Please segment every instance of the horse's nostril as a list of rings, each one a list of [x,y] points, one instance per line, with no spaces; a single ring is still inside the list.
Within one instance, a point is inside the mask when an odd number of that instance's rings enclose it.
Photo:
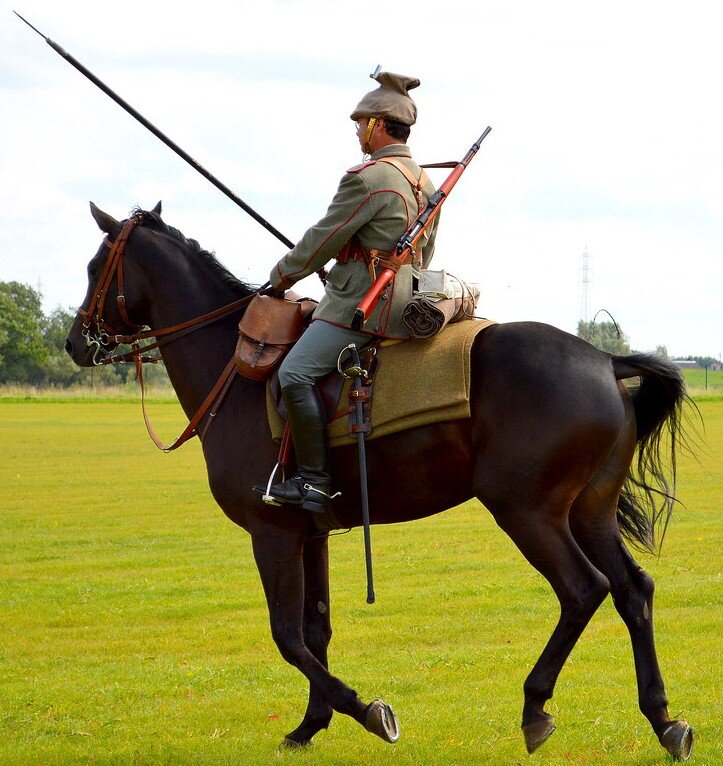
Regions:
[[[67,354],[72,354],[72,346],[71,342],[68,338],[64,344],[64,348]]]

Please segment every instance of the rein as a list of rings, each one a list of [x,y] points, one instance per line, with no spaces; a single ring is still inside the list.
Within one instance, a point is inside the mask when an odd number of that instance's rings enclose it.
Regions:
[[[82,334],[90,348],[95,347],[93,362],[96,366],[121,363],[133,360],[136,367],[136,378],[140,383],[143,415],[149,436],[159,449],[168,452],[176,449],[195,435],[203,437],[214,418],[237,372],[234,357],[229,361],[215,384],[194,415],[181,435],[169,445],[165,445],[156,434],[146,410],[145,391],[142,369],[143,363],[157,363],[162,356],[144,356],[148,351],[157,349],[240,309],[249,304],[257,292],[200,316],[159,330],[135,324],[128,318],[123,283],[123,256],[128,238],[132,230],[143,222],[144,216],[140,213],[126,220],[117,238],[111,243],[106,235],[104,243],[110,250],[91,300],[87,309],[79,308],[77,313],[83,318]],[[123,323],[131,327],[136,327],[137,331],[131,334],[120,334],[102,318],[108,290],[115,276],[117,284],[117,307]],[[113,343],[131,344],[131,351],[116,355],[105,355],[104,348]],[[201,433],[196,429],[207,413],[209,417]],[[141,347],[139,341],[155,338],[153,343]]]

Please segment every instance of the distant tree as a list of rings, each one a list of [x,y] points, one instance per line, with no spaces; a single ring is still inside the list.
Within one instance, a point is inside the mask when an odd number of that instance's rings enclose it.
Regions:
[[[601,350],[618,355],[626,355],[630,353],[630,347],[628,338],[621,332],[613,322],[589,322],[579,321],[577,331],[577,336],[582,338]]]
[[[655,350],[655,354],[665,359],[669,359],[669,356],[667,348],[665,345],[658,345]]]
[[[2,350],[8,339],[8,335],[6,331],[0,327],[0,366],[2,365],[3,357]],[[0,309],[2,308],[2,304],[0,301]]]
[[[57,351],[64,350],[65,342],[71,326],[75,318],[75,313],[65,309],[58,305],[47,317],[44,317],[42,331],[43,342],[49,350]]]
[[[93,387],[118,386],[133,380],[135,369],[132,363],[81,368],[75,364],[65,350],[66,339],[76,313],[58,306],[47,316],[43,314],[40,293],[29,286],[14,282],[0,282],[0,384],[11,383],[67,387],[79,384]],[[152,387],[167,387],[170,383],[163,363],[145,366],[144,378]],[[129,350],[129,346],[120,346],[115,353],[122,353]]]
[[[42,382],[43,374],[43,366],[47,357],[47,350],[43,342],[42,331],[44,317],[41,306],[41,295],[29,286],[14,281],[0,283],[0,383],[9,382],[29,383],[34,384]]]
[[[65,342],[70,328],[76,315],[58,305],[43,321],[42,336],[46,350],[47,356],[44,366],[44,383],[53,386],[67,387],[80,382],[85,378],[84,371],[75,365],[65,350]]]

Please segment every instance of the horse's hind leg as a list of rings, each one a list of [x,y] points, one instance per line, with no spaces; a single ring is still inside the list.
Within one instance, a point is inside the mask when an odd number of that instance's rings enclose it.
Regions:
[[[332,634],[329,607],[328,536],[324,535],[306,540],[303,553],[304,586],[303,636],[304,642],[314,656],[328,670],[327,650]],[[305,715],[300,725],[292,732],[286,735],[284,742],[287,746],[293,747],[308,744],[316,733],[328,727],[334,711],[316,685],[310,681],[309,700]]]
[[[671,720],[668,711],[666,694],[655,650],[653,626],[653,603],[654,581],[635,561],[623,543],[616,518],[617,500],[628,463],[620,459],[617,449],[606,465],[593,479],[573,504],[569,518],[572,534],[589,559],[608,579],[614,604],[627,627],[631,638],[636,674],[640,709],[649,721],[660,742],[676,760],[685,760],[690,756],[693,742],[693,731],[686,722]]]
[[[526,508],[519,506],[512,509],[483,500],[499,525],[511,538],[526,558],[549,582],[559,599],[561,610],[559,621],[542,653],[525,682],[522,727],[528,752],[536,750],[554,731],[553,719],[544,709],[545,702],[552,697],[555,684],[563,665],[590,619],[608,593],[607,579],[594,568],[575,542],[567,526],[566,515],[560,508],[564,503]]]

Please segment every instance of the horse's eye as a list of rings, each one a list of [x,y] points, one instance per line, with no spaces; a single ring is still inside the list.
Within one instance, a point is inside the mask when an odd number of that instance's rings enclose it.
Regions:
[[[92,279],[96,277],[97,273],[97,269],[95,265],[91,264],[89,264],[87,268],[88,275],[89,279]]]

